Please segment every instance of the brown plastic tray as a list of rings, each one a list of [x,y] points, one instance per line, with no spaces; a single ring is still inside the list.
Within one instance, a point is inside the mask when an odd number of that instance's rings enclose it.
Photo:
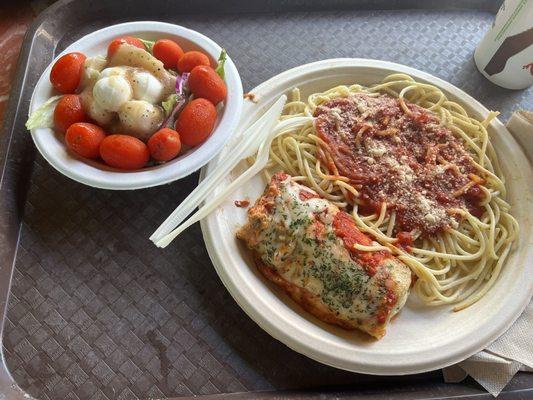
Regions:
[[[366,57],[398,62],[421,69],[456,84],[490,108],[501,110],[505,120],[515,108],[533,108],[532,91],[507,91],[491,84],[478,73],[472,61],[473,50],[491,22],[499,1],[321,1],[315,0],[255,1],[92,1],[59,1],[40,15],[26,36],[0,142],[0,299],[3,317],[0,324],[3,355],[0,370],[0,399],[22,399],[29,395],[43,399],[141,399],[204,395],[215,398],[292,398],[356,397],[366,399],[491,399],[471,378],[460,384],[444,384],[440,371],[400,377],[379,377],[351,373],[324,366],[290,350],[257,327],[236,304],[218,279],[206,252],[199,226],[194,226],[168,248],[160,251],[147,238],[197,183],[198,174],[162,187],[128,192],[105,191],[83,186],[59,174],[37,154],[24,124],[33,87],[43,70],[58,52],[83,35],[110,24],[131,20],[161,20],[183,25],[202,32],[226,47],[238,66],[246,91],[283,70],[308,62],[335,57]],[[499,398],[516,400],[533,398],[533,374],[518,374]]]

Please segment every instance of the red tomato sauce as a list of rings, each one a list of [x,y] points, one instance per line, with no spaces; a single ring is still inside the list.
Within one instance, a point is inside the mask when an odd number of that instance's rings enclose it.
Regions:
[[[317,107],[315,114],[316,120],[315,125],[319,137],[327,143],[329,153],[340,175],[347,176],[353,183],[362,185],[356,200],[362,213],[367,215],[378,212],[382,203],[386,203],[388,212],[394,210],[396,214],[395,232],[410,232],[416,229],[421,231],[423,236],[430,236],[457,226],[459,216],[450,209],[459,208],[467,210],[477,217],[482,215],[484,209],[478,205],[484,200],[484,194],[479,185],[485,181],[477,175],[478,171],[471,156],[462,141],[453,134],[448,128],[441,126],[435,114],[416,105],[407,103],[409,114],[401,108],[398,99],[383,95],[374,97],[360,93],[347,98],[333,99]]]
[[[250,202],[249,200],[235,200],[234,203],[236,207],[243,208],[247,208],[249,206]]]
[[[303,201],[313,198],[317,198],[321,197],[317,194],[303,189],[299,191],[299,198],[302,202]]]
[[[406,252],[411,252],[414,239],[414,238],[410,232],[402,232],[404,231],[397,233],[397,238],[398,240],[396,244],[396,246],[403,248]]]
[[[358,229],[353,218],[343,211],[339,211],[334,218],[333,225],[336,235],[342,239],[345,247],[350,253],[352,257],[357,262],[362,265],[369,276],[374,276],[379,266],[384,259],[391,256],[388,253],[380,251],[375,252],[361,251],[354,248],[354,244],[360,244],[366,246],[372,246],[372,240]]]

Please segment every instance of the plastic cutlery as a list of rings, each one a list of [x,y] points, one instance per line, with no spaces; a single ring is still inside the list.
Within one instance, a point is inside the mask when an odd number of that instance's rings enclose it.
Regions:
[[[280,116],[287,98],[283,95],[255,122],[234,140],[230,143],[234,143],[240,139],[240,142],[238,150],[230,152],[225,160],[220,162],[216,169],[203,180],[191,193],[173,212],[149,238],[154,242],[156,242],[182,222],[208,195],[216,184],[238,164],[243,159],[255,153],[267,134],[271,131]]]
[[[277,135],[284,133],[309,122],[314,119],[311,117],[298,117],[292,119],[280,122],[275,129],[271,129],[267,137],[260,145],[254,164],[227,186],[222,191],[206,201],[203,207],[201,208],[187,220],[167,235],[156,241],[155,244],[159,247],[163,248],[167,246],[181,233],[188,227],[204,218],[223,202],[225,198],[237,188],[254,176],[264,168],[268,162],[269,150],[272,142]]]

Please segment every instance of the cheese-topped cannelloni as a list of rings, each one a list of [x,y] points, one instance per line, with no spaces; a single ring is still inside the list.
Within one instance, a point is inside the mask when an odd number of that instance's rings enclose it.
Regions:
[[[249,221],[237,232],[237,236],[253,251],[258,269],[264,276],[279,286],[307,311],[326,322],[335,324],[347,329],[359,329],[377,338],[382,337],[392,316],[402,308],[409,293],[411,274],[410,269],[386,250],[369,250],[369,246],[380,249],[379,245],[358,229],[353,218],[328,201],[319,197],[314,191],[293,181],[287,174],[281,172],[274,175],[264,193],[248,211]]]

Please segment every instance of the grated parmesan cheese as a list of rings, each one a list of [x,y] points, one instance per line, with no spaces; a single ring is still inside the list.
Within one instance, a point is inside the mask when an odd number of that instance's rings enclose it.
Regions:
[[[410,103],[411,114],[406,114],[400,106],[398,100],[386,95],[370,96],[361,92],[347,98],[330,100],[319,106],[315,112],[317,133],[333,148],[332,156],[340,174],[349,178],[361,185],[360,194],[363,205],[378,209],[382,203],[386,203],[388,209],[396,212],[395,231],[421,232],[421,236],[431,235],[457,225],[458,214],[446,212],[452,207],[479,213],[483,211],[478,204],[479,190],[455,196],[456,192],[470,182],[469,174],[478,174],[477,170],[463,143],[447,128],[440,125],[436,114]],[[393,130],[393,135],[382,133]]]
[[[374,157],[380,157],[386,153],[387,149],[383,144],[378,141],[373,140],[369,138],[366,138],[364,142],[367,150],[370,155]]]

